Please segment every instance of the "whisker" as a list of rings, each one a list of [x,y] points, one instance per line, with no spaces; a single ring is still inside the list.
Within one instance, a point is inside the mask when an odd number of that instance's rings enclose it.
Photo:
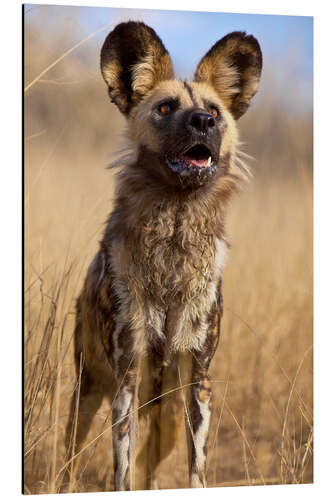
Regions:
[[[241,175],[244,180],[249,181],[253,176],[249,166],[243,161],[238,157],[236,155],[235,162],[235,163],[239,170]]]
[[[237,155],[241,156],[248,159],[252,161],[256,161],[256,159],[252,156],[244,152],[245,151],[238,150],[237,153]]]
[[[128,165],[134,161],[135,157],[134,158],[134,153],[130,152],[123,154],[119,157],[114,160],[109,164],[108,164],[106,168],[109,169],[111,169]]]

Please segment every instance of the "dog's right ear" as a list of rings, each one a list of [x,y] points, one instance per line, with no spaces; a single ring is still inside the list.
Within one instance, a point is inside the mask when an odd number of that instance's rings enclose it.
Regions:
[[[107,85],[111,101],[117,105],[121,112],[127,115],[134,106],[160,81],[174,78],[171,59],[162,42],[153,29],[141,22],[130,22],[118,24],[113,31],[108,34],[101,51],[101,69],[103,77]]]

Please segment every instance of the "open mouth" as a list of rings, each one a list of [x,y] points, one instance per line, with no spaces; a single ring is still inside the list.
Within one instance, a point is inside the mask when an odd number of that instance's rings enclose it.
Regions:
[[[195,177],[202,180],[202,183],[215,173],[216,168],[212,160],[212,154],[208,147],[202,144],[198,144],[191,147],[176,158],[171,158],[166,156],[167,163],[173,171],[178,173],[182,177]]]

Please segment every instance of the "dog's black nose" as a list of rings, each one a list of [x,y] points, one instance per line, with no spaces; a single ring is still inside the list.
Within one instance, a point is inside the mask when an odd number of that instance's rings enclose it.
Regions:
[[[208,113],[203,111],[200,111],[196,110],[191,113],[189,117],[189,123],[188,121],[189,126],[197,132],[204,133],[204,134],[208,133],[209,129],[211,129],[215,127],[216,123],[214,117]]]

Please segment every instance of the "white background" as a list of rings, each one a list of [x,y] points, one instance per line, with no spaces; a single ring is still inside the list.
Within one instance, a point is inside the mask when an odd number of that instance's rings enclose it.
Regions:
[[[315,485],[221,488],[202,490],[170,490],[155,492],[106,493],[66,495],[65,499],[86,497],[92,500],[108,495],[113,499],[174,498],[244,498],[248,499],[274,498],[331,498],[333,489],[333,438],[332,371],[333,361],[332,294],[333,280],[332,265],[333,253],[332,206],[333,192],[332,129],[333,109],[332,105],[333,77],[332,73],[333,29],[333,17],[327,1],[309,1],[281,0],[277,2],[234,0],[230,3],[213,0],[162,0],[85,1],[71,1],[61,0],[61,5],[75,5],[217,11],[260,14],[301,15],[314,16],[315,56],[314,76],[315,128],[315,208],[314,212],[315,230],[315,447]],[[21,489],[21,319],[22,315],[21,290],[22,254],[21,250],[22,158],[21,125],[22,121],[21,74],[22,19],[20,2],[16,0],[1,3],[1,57],[0,61],[1,77],[1,172],[0,176],[1,230],[1,296],[0,370],[1,391],[0,396],[1,434],[0,471],[1,477],[0,494],[5,500],[19,497]],[[39,4],[53,3],[40,0]],[[60,496],[48,495],[50,499]]]

